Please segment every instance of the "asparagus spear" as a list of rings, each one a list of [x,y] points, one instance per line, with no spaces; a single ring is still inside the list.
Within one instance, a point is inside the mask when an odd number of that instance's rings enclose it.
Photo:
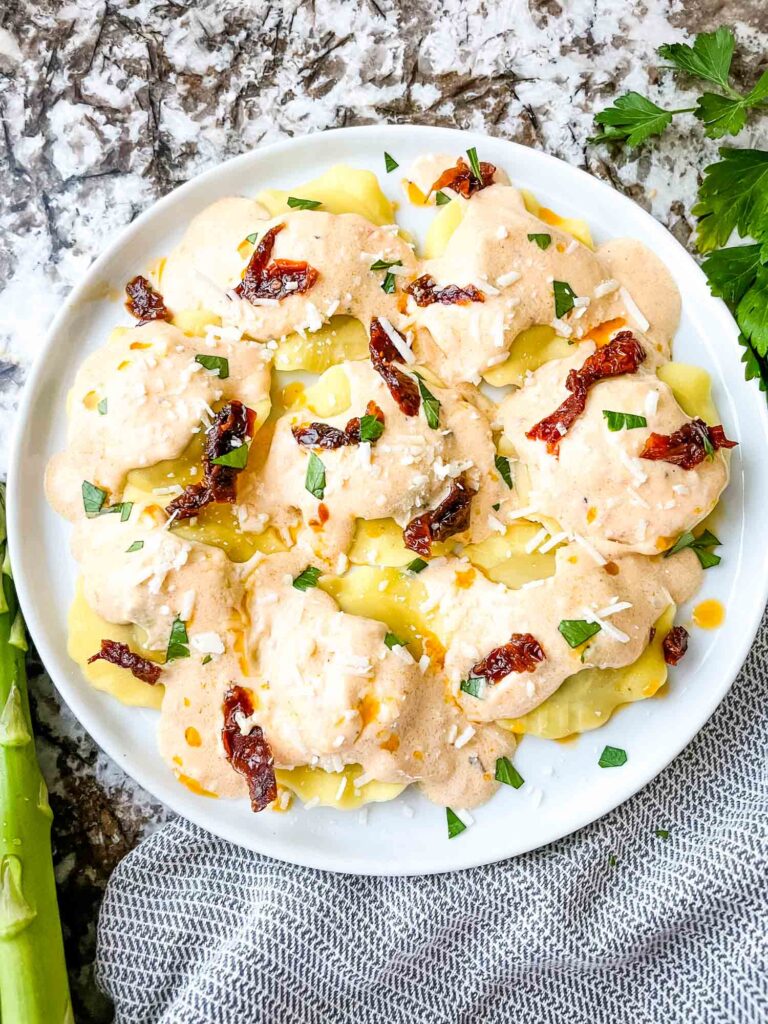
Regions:
[[[45,785],[36,759],[28,700],[24,654],[27,648],[24,625],[12,580],[6,538],[4,485],[0,484],[0,665],[0,1016],[3,1024],[73,1024],[54,879],[50,840],[51,814]]]

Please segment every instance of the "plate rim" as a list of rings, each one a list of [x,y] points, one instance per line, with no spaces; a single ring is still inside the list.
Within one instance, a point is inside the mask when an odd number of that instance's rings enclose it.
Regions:
[[[322,850],[317,854],[308,846],[291,846],[290,840],[252,832],[253,843],[213,826],[205,813],[205,800],[188,801],[178,783],[159,785],[139,763],[125,765],[126,757],[99,733],[98,715],[82,703],[76,689],[51,669],[59,656],[48,641],[45,626],[36,613],[36,602],[24,568],[24,555],[18,555],[14,565],[15,583],[28,630],[58,693],[96,745],[142,788],[173,811],[212,834],[262,854],[299,865],[347,874],[400,876],[440,874],[495,863],[542,848],[603,818],[655,780],[698,734],[727,695],[751,649],[768,601],[768,547],[763,555],[761,597],[748,614],[741,617],[739,644],[722,654],[725,682],[698,709],[694,725],[682,726],[674,742],[666,746],[662,760],[636,784],[631,782],[616,799],[612,794],[596,813],[572,827],[555,828],[547,840],[486,857],[481,854],[464,856],[458,844],[453,866],[427,868],[377,862],[375,854],[363,863],[338,851],[332,864]],[[697,262],[667,228],[632,199],[595,176],[552,155],[488,133],[410,123],[353,126],[313,132],[249,149],[191,178],[155,202],[124,227],[88,267],[67,296],[50,325],[23,386],[15,417],[8,469],[7,504],[8,534],[11,552],[25,550],[21,540],[23,516],[20,494],[22,439],[32,417],[39,382],[44,373],[46,357],[73,310],[82,301],[105,266],[150,222],[190,193],[217,179],[223,168],[235,169],[291,150],[295,145],[331,136],[350,138],[419,131],[424,137],[424,150],[428,152],[430,137],[453,135],[465,145],[481,145],[486,138],[510,148],[510,165],[519,152],[575,174],[591,189],[630,205],[641,214],[650,233],[671,242],[690,269],[706,287],[706,277]],[[750,387],[749,401],[760,421],[764,440],[768,439],[768,407],[757,389],[743,380],[741,386]],[[717,309],[727,333],[735,341],[738,330],[724,302],[711,296],[713,310]],[[730,387],[726,392],[731,400],[737,398]],[[743,573],[740,548],[739,577]]]

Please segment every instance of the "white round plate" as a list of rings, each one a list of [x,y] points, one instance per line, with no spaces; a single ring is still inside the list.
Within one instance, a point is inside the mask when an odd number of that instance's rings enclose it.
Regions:
[[[57,316],[27,385],[18,420],[8,491],[9,528],[17,587],[30,632],[57,687],[79,720],[104,750],[135,780],[181,815],[238,844],[294,863],[359,874],[408,874],[435,873],[489,863],[540,847],[601,817],[653,779],[694,736],[724,697],[746,656],[765,608],[768,584],[768,460],[768,411],[756,385],[744,382],[735,325],[722,302],[711,297],[702,271],[672,236],[639,206],[589,175],[543,153],[501,140],[454,130],[403,125],[349,128],[281,142],[233,159],[177,189],[133,222],[92,266]],[[526,784],[519,791],[506,787],[474,814],[475,825],[451,841],[447,839],[445,811],[412,792],[389,804],[371,805],[366,826],[357,814],[321,808],[306,812],[297,803],[289,814],[252,814],[247,803],[199,798],[179,784],[156,752],[154,712],[128,708],[90,687],[66,652],[66,617],[75,581],[75,565],[68,553],[68,526],[49,509],[43,494],[43,472],[49,457],[65,443],[65,397],[84,355],[102,344],[110,329],[128,318],[120,300],[103,297],[121,294],[126,281],[175,246],[191,217],[218,198],[304,182],[340,162],[374,170],[388,195],[399,202],[401,224],[421,234],[433,213],[404,204],[400,178],[414,157],[427,152],[461,153],[475,145],[481,158],[504,168],[517,186],[530,188],[550,208],[588,220],[598,241],[622,235],[639,238],[663,260],[676,279],[683,298],[682,320],[675,344],[675,358],[704,366],[713,376],[714,394],[727,434],[741,442],[732,457],[732,479],[718,527],[724,562],[708,572],[697,600],[715,596],[728,608],[724,626],[713,633],[695,630],[687,658],[674,670],[667,698],[640,702],[619,711],[607,725],[567,745],[526,737],[515,759]],[[601,770],[596,761],[606,743],[626,748],[629,762],[621,769]],[[387,175],[384,171],[384,150],[394,155],[402,169]],[[530,798],[535,786],[545,794],[539,806]]]

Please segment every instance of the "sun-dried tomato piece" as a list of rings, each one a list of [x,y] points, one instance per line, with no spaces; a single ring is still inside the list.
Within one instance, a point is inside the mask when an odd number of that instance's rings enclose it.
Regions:
[[[306,262],[281,259],[270,260],[276,236],[286,225],[280,224],[269,229],[258,243],[246,268],[243,278],[234,291],[242,298],[252,302],[259,299],[270,299],[279,300],[288,296],[307,292],[317,281],[318,271]]]
[[[470,525],[471,502],[476,492],[467,482],[463,474],[453,481],[449,494],[436,508],[421,514],[410,521],[403,531],[404,542],[407,547],[423,557],[428,557],[431,553],[431,544],[436,541],[442,541],[466,530]]]
[[[194,516],[203,508],[213,502],[223,502],[234,503],[236,499],[237,477],[242,469],[236,467],[214,464],[212,460],[228,453],[241,444],[254,432],[255,413],[238,400],[232,400],[217,413],[216,418],[206,434],[206,440],[203,452],[203,477],[201,481],[189,486],[165,508],[169,514],[177,513],[176,519],[186,519]]]
[[[89,664],[99,660],[103,660],[122,668],[129,670],[134,676],[142,681],[152,685],[156,684],[162,672],[161,666],[133,652],[127,644],[102,638],[99,652],[87,659]]]
[[[736,446],[737,442],[728,440],[721,425],[709,427],[702,419],[697,418],[685,424],[670,436],[651,432],[639,457],[650,460],[668,462],[687,470],[693,469],[719,449],[729,449]]]
[[[361,441],[361,417],[354,417],[349,420],[343,429],[321,422],[317,422],[291,427],[292,433],[297,443],[303,446],[328,450],[337,449],[345,446],[358,445]],[[366,415],[375,417],[382,425],[385,421],[384,413],[375,402],[371,401],[367,404]]]
[[[561,440],[585,409],[589,389],[602,380],[636,372],[646,357],[646,351],[630,331],[621,331],[606,345],[598,349],[586,359],[582,367],[570,371],[566,380],[566,387],[571,393],[554,412],[537,423],[525,434],[528,439],[545,441],[550,454],[556,453]]]
[[[394,400],[402,412],[408,416],[417,416],[420,406],[420,393],[415,381],[396,367],[394,363],[403,362],[403,358],[377,318],[372,318],[370,326],[370,334],[369,349],[372,365],[385,382]],[[398,331],[398,336],[402,337]]]
[[[681,626],[674,626],[666,635],[663,640],[662,645],[663,654],[665,662],[670,665],[676,665],[686,653],[688,646],[689,635],[686,629]]]
[[[237,720],[239,716],[247,719],[253,712],[253,702],[247,690],[239,686],[233,686],[226,693],[223,704],[224,723],[220,734],[227,759],[233,768],[247,780],[252,810],[258,813],[276,799],[277,791],[273,754],[261,728],[257,725],[252,725],[247,735],[242,732]]]
[[[431,275],[425,274],[409,284],[405,289],[414,299],[418,306],[423,307],[436,303],[449,305],[456,304],[467,304],[473,302],[485,302],[485,297],[484,293],[471,284],[463,286],[450,284],[438,289],[437,283]]]
[[[529,633],[522,634],[513,633],[509,642],[493,650],[483,659],[472,667],[471,677],[483,677],[493,683],[497,683],[511,673],[533,672],[546,656],[538,641]]]
[[[429,192],[436,192],[444,188],[449,188],[466,198],[492,184],[496,166],[486,162],[479,162],[481,180],[477,177],[464,159],[459,157],[455,166],[446,169],[432,185]]]
[[[148,280],[140,274],[127,283],[125,290],[128,297],[125,304],[126,308],[130,314],[143,323],[158,320],[170,320],[172,315],[165,305],[162,295],[155,291]]]

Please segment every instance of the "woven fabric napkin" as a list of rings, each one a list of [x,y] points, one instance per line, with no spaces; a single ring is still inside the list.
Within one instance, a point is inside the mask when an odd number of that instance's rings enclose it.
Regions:
[[[97,978],[116,1006],[115,1024],[410,1024],[593,1024],[597,1022],[743,1024],[768,1021],[767,923],[768,751],[768,626],[766,621],[730,695],[691,745],[648,787],[604,819],[542,850],[489,867],[439,876],[403,878],[345,876],[286,864],[237,848],[180,819],[151,835],[116,868],[106,892],[98,933]]]

